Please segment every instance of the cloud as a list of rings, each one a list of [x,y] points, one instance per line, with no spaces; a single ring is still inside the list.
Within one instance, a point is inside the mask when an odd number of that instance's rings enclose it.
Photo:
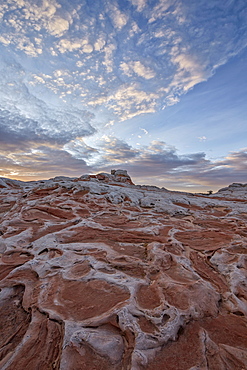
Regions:
[[[40,146],[25,152],[18,152],[9,158],[8,157],[0,156],[0,176],[5,177],[13,177],[17,179],[24,180],[44,179],[61,175],[76,177],[80,176],[80,174],[92,172],[92,169],[81,159],[76,159],[68,152],[58,148],[46,146]]]
[[[69,28],[69,22],[65,19],[55,16],[57,17],[53,17],[47,24],[47,28],[50,34],[57,37],[61,37]]]
[[[106,43],[106,42],[103,35],[100,36],[95,40],[94,47],[96,51],[99,51],[103,49]]]
[[[222,160],[213,161],[209,161],[206,166],[197,166],[191,168],[187,171],[183,173],[175,173],[173,177],[170,178],[170,181],[174,183],[175,179],[182,184],[183,182],[189,184],[193,184],[195,188],[199,186],[204,187],[210,187],[214,190],[227,186],[233,182],[237,182],[242,183],[246,177],[247,163],[247,150],[246,148],[237,152],[230,153],[227,157]]]
[[[217,68],[228,61],[232,56],[238,54],[247,44],[245,1],[229,2],[223,7],[220,0],[212,0],[208,3],[203,0],[187,3],[181,0],[154,0],[152,4],[144,0],[136,0],[107,2],[95,1],[93,6],[86,2],[76,2],[50,0],[41,2],[9,0],[0,6],[0,14],[4,20],[0,26],[1,35],[0,42],[2,56],[8,50],[14,53],[26,73],[36,97],[41,98],[49,93],[60,96],[62,100],[79,106],[82,102],[85,108],[89,102],[91,108],[107,109],[111,120],[124,120],[145,113],[149,113],[177,103],[182,95],[186,93],[197,84],[210,78]],[[35,88],[35,82],[28,75],[31,69],[33,76],[45,75],[53,76],[55,70],[68,70],[68,76],[63,82],[57,78],[43,78],[43,88]],[[134,105],[132,87],[137,91],[146,93],[150,98],[141,104]],[[117,96],[126,88],[129,104],[124,97],[121,103],[118,97],[114,104],[112,97]],[[36,63],[27,63],[22,54],[38,59]],[[119,107],[128,105],[128,113]],[[108,105],[110,96],[112,103]]]
[[[239,151],[232,152],[223,160],[218,162],[218,165],[222,168],[224,167],[238,170],[239,171],[243,171],[243,175],[247,168],[247,148],[244,148]]]
[[[82,138],[78,138],[76,139],[71,141],[63,146],[63,148],[66,152],[70,153],[73,157],[77,159],[81,159],[87,162],[88,163],[93,158],[95,158],[95,155],[100,151],[97,149],[87,145]]]
[[[130,77],[131,76],[135,73],[139,76],[144,78],[146,79],[150,79],[155,77],[155,73],[151,68],[147,67],[146,67],[139,61],[132,61],[127,63],[123,62],[120,65],[120,67],[126,75]]]
[[[108,10],[112,21],[114,26],[115,27],[119,30],[120,30],[127,24],[128,20],[128,15],[123,12],[121,12],[117,4],[117,3],[109,5],[108,6]]]
[[[146,129],[142,128],[139,129],[141,130],[146,134],[148,134],[148,131]]]
[[[57,49],[61,52],[59,53],[73,52],[77,50],[84,53],[91,53],[93,50],[93,46],[89,44],[87,39],[76,39],[72,40],[68,39],[61,39],[58,44],[57,47]]]
[[[5,36],[6,37],[0,36],[0,43],[1,43],[5,46],[9,45],[11,41]]]
[[[156,99],[158,95],[155,93],[148,93],[142,90],[140,90],[138,84],[132,84],[132,86],[123,86],[114,94],[110,95],[104,99],[107,107],[113,111],[120,121],[132,118],[140,114],[152,113],[155,112],[156,104]],[[97,100],[96,102],[90,102],[90,104],[97,104]]]
[[[0,133],[1,131],[0,140],[8,142],[29,141],[65,143],[77,137],[87,136],[92,134],[96,131],[91,124],[94,116],[91,112],[70,106],[64,107],[49,106],[47,103],[31,94],[25,83],[24,78],[25,74],[21,66],[13,60],[7,61],[0,57],[0,71],[3,77],[0,83]]]
[[[245,177],[247,168],[247,148],[243,149],[238,152],[234,152],[222,160],[213,161],[206,158],[206,154],[202,152],[193,153],[181,155],[174,146],[169,145],[162,141],[152,141],[149,146],[143,146],[139,145],[138,148],[134,148],[125,142],[113,137],[107,137],[101,144],[99,151],[102,156],[92,164],[95,171],[109,171],[116,165],[127,170],[134,179],[136,183],[147,184],[147,173],[153,185],[169,187],[173,189],[193,191],[206,190],[210,187],[215,190],[234,182],[242,182]]]
[[[130,0],[133,5],[136,6],[138,12],[140,12],[145,8],[146,4],[146,0]]]
[[[152,113],[178,103],[181,97],[197,84],[210,78],[219,66],[227,62],[247,46],[247,17],[245,0],[229,1],[223,4],[221,0],[200,0],[189,2],[178,0],[154,0],[150,2],[143,0],[86,1],[52,0],[39,1],[23,0],[7,0],[0,3],[0,74],[0,140],[7,154],[24,152],[29,153],[41,146],[56,145],[56,150],[64,152],[67,160],[85,161],[89,164],[99,163],[103,166],[116,161],[129,164],[136,172],[143,162],[158,179],[159,173],[188,181],[187,176],[202,182],[219,177],[223,182],[232,171],[239,179],[244,160],[244,152],[233,153],[220,163],[208,161],[203,154],[194,153],[184,156],[178,155],[177,151],[164,144],[152,144],[148,147],[136,149],[118,139],[96,143],[94,147],[85,145],[85,138],[98,131],[98,137],[105,135],[105,128],[117,121],[122,122],[142,114]]]
[[[116,164],[122,165],[134,172],[137,177],[148,173],[151,175],[157,175],[164,176],[167,172],[175,170],[179,168],[187,168],[190,166],[195,166],[204,163],[210,163],[205,158],[205,153],[194,153],[186,155],[178,155],[175,147],[167,144],[164,142],[155,140],[151,142],[149,146],[140,146],[138,149],[131,146],[127,143],[115,137],[104,137],[99,147],[101,152],[101,160],[94,163],[94,167],[98,167],[103,164],[107,167]]]
[[[42,45],[37,45],[35,39],[38,35],[42,37],[44,32],[51,36],[57,37],[61,37],[64,33],[68,31],[71,19],[66,11],[64,13],[65,17],[61,16],[61,6],[56,0],[42,1],[36,4],[32,1],[22,1],[8,0],[6,5],[0,5],[0,13],[2,13],[4,17],[3,30],[3,38],[8,39],[8,44],[12,44],[18,49],[23,51],[28,55],[35,57],[43,52]]]
[[[148,172],[155,175],[160,174],[162,177],[166,172],[176,170],[180,168],[187,168],[190,166],[194,166],[199,164],[206,163],[205,154],[203,153],[194,153],[186,155],[178,155],[175,147],[167,144],[162,141],[152,141],[150,145],[146,148],[141,148],[137,159],[133,164],[136,168],[137,173],[142,173],[143,169],[148,167]],[[138,171],[138,166],[140,168]]]
[[[247,166],[247,148],[231,153],[223,159],[214,161],[207,159],[205,153],[199,152],[180,155],[175,147],[159,140],[154,140],[147,146],[140,145],[136,148],[115,136],[105,136],[93,146],[88,144],[81,138],[74,139],[64,145],[59,143],[50,143],[20,140],[18,136],[9,143],[3,135],[0,152],[0,176],[28,179],[47,178],[62,174],[70,176],[79,176],[84,173],[107,172],[117,166],[128,171],[136,183],[146,184],[150,182],[154,185],[167,187],[172,189],[194,191],[201,191],[211,189],[216,190],[233,182],[242,182],[246,176]]]
[[[103,163],[112,163],[112,164],[126,162],[136,157],[138,153],[138,151],[122,140],[119,139],[115,137],[110,137],[104,136],[101,144],[100,147],[102,153],[102,157]]]
[[[192,88],[197,84],[207,79],[208,76],[205,70],[203,65],[198,62],[194,60],[193,56],[184,54],[179,54],[175,53],[177,54],[172,58],[172,62],[177,66],[177,70],[169,87],[170,90],[175,86],[185,92]]]

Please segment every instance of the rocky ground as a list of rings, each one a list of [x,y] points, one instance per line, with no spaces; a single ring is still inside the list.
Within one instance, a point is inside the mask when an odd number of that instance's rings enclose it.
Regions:
[[[0,307],[0,369],[5,370],[48,370],[52,369],[71,370],[153,370],[204,370],[243,370],[247,368],[247,255],[247,185],[234,184],[212,195],[194,194],[174,192],[150,186],[135,186],[125,171],[112,171],[112,175],[104,174],[74,178],[59,177],[49,180],[26,183],[0,178],[0,249],[1,255],[0,274],[1,278]]]

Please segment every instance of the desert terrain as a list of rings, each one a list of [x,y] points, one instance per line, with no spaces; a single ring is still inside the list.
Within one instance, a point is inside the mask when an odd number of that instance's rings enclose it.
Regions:
[[[233,184],[213,194],[194,194],[171,191],[151,186],[134,185],[126,171],[116,170],[110,174],[86,175],[79,178],[58,177],[42,181],[25,182],[0,178],[0,274],[1,278],[0,305],[0,369],[5,370],[48,370],[52,369],[69,370],[203,370],[245,370],[247,366],[247,184]]]

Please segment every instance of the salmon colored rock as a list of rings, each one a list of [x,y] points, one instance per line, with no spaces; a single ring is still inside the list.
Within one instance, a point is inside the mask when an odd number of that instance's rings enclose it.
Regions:
[[[247,184],[234,184],[211,195],[174,192],[150,186],[135,186],[125,170],[112,170],[111,174],[84,175],[77,179],[59,177],[45,181],[23,182],[1,178],[0,201],[0,370],[218,370],[243,370],[247,368]]]

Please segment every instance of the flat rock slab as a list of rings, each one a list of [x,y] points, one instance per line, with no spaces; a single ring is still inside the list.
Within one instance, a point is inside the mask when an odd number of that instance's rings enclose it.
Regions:
[[[42,294],[42,300],[40,303],[43,309],[53,310],[64,319],[79,321],[83,321],[90,318],[103,315],[114,308],[114,307],[127,300],[130,296],[129,291],[123,287],[117,286],[114,284],[110,284],[103,280],[94,279],[89,281],[74,281],[64,280],[61,278],[53,279],[49,290],[44,294]]]

